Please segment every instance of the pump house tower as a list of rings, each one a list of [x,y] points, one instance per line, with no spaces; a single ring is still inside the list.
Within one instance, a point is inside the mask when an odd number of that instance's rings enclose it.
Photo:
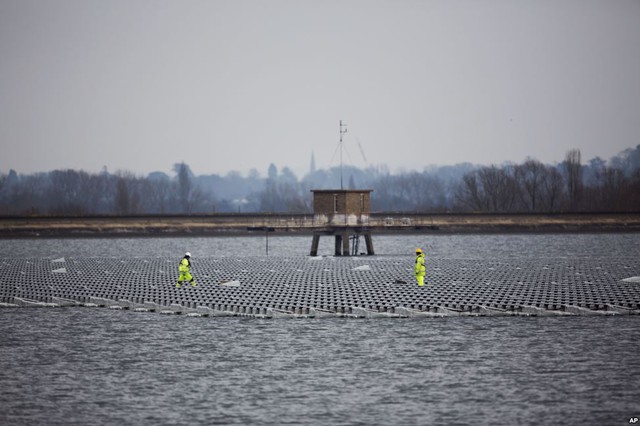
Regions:
[[[333,190],[313,190],[314,230],[310,256],[316,256],[321,235],[335,236],[335,256],[358,255],[360,236],[363,236],[366,243],[367,255],[374,255],[374,249],[369,226],[370,204],[371,189],[355,189],[351,190],[337,189]]]

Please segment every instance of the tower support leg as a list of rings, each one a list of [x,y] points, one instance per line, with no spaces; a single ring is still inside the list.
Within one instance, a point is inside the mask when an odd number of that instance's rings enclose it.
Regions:
[[[342,235],[340,234],[336,234],[335,237],[335,256],[341,256],[342,240]]]
[[[342,237],[342,255],[346,256],[350,256],[349,237],[349,233],[345,231]]]
[[[367,255],[374,255],[374,250],[373,243],[371,235],[371,233],[370,231],[365,233],[365,239],[367,250]]]
[[[320,235],[314,233],[311,247],[310,256],[317,256],[317,255],[319,244]]]

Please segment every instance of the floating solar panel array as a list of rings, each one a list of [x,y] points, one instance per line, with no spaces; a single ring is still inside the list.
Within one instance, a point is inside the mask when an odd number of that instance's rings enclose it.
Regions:
[[[401,317],[467,315],[595,315],[640,314],[640,265],[636,259],[514,259],[502,260],[448,259],[427,259],[426,286],[418,287],[413,276],[413,257],[371,257],[318,257],[200,258],[194,260],[192,271],[197,283],[196,288],[184,283],[181,288],[176,288],[178,260],[166,258],[114,258],[0,259],[0,305],[6,307],[25,306],[93,306],[196,316],[306,317],[342,316],[351,317]]]

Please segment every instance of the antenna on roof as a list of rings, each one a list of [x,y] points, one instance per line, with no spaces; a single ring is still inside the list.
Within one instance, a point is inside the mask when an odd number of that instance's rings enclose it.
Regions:
[[[344,189],[343,184],[343,161],[342,157],[343,143],[343,135],[348,132],[347,131],[347,125],[340,120],[339,124],[340,148],[340,176],[341,190],[343,190]]]

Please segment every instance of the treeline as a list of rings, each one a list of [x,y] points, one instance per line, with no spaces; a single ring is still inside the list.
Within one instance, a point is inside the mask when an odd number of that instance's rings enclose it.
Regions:
[[[187,214],[225,212],[278,212],[309,213],[313,210],[311,189],[354,188],[373,189],[371,210],[393,212],[640,212],[640,144],[634,149],[628,149],[608,161],[597,157],[582,164],[580,151],[574,150],[567,153],[563,161],[555,165],[546,165],[530,157],[520,164],[480,166],[467,163],[450,166],[430,166],[419,172],[414,171],[391,174],[385,166],[361,168],[349,167],[314,170],[299,180],[287,166],[280,171],[272,164],[263,178],[255,168],[246,177],[234,171],[224,176],[214,175],[195,176],[186,163],[174,164],[174,177],[158,171],[142,178],[129,172],[110,173],[105,170],[96,174],[73,170],[59,170],[22,176],[13,170],[0,175],[0,215],[82,215]]]
[[[598,157],[589,161],[587,165],[582,165],[580,151],[574,150],[568,152],[563,162],[556,166],[545,165],[533,159],[527,159],[524,163],[513,165],[482,167],[464,175],[457,189],[456,198],[462,211],[497,212],[604,212],[629,212],[640,211],[640,144],[633,150],[627,150],[607,163]]]

